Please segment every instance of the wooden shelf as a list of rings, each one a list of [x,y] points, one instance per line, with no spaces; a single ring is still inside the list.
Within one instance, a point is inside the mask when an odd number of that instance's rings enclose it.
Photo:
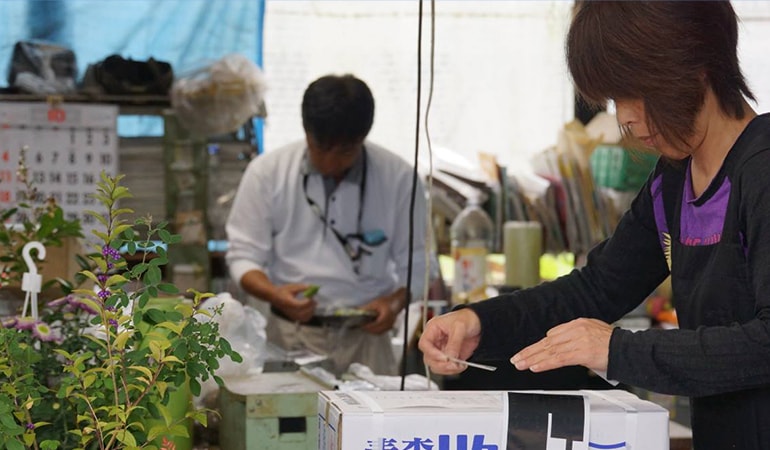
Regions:
[[[77,94],[54,94],[50,95],[30,94],[9,94],[0,94],[0,101],[15,102],[47,102],[52,104],[61,103],[81,103],[110,104],[117,105],[120,109],[120,114],[129,115],[162,115],[163,111],[171,107],[170,97],[166,96],[156,95],[101,95]]]

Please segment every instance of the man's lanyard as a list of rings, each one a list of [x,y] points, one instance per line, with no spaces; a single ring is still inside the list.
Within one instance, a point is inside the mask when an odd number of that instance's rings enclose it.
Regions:
[[[345,251],[353,262],[359,260],[363,253],[371,253],[360,245],[356,249],[350,242],[351,239],[356,239],[363,242],[362,231],[362,219],[367,176],[367,159],[366,150],[364,146],[361,157],[363,157],[361,178],[359,188],[359,206],[357,218],[357,232],[351,234],[343,235],[332,226],[328,224],[325,214],[320,207],[307,193],[307,185],[309,174],[304,172],[302,182],[304,195],[308,204],[324,225],[325,229],[329,228],[343,247]]]

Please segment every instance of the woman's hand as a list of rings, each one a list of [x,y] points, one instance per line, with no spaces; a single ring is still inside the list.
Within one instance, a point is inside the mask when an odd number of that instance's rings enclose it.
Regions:
[[[548,331],[545,338],[523,349],[511,358],[511,362],[519,370],[529,370],[533,372],[541,372],[567,366],[580,365],[599,372],[606,372],[608,364],[609,345],[613,327],[607,323],[594,319],[580,318],[557,326]]]
[[[436,374],[458,374],[468,367],[465,365],[449,361],[447,356],[458,358],[462,360],[468,359],[477,347],[480,339],[481,326],[479,318],[471,309],[465,308],[438,316],[428,321],[420,339],[418,345],[423,354],[424,363]]]

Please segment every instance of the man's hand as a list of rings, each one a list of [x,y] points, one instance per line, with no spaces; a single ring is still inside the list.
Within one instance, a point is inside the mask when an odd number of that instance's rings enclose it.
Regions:
[[[465,370],[469,366],[451,361],[446,356],[466,360],[470,357],[478,345],[480,339],[481,325],[478,316],[469,307],[434,317],[428,321],[417,345],[422,352],[424,362],[435,374],[456,374]]]
[[[545,338],[525,348],[511,358],[511,362],[520,370],[529,370],[533,372],[541,372],[570,365],[580,365],[599,372],[606,372],[608,364],[609,345],[613,327],[607,323],[594,319],[580,318],[557,326],[548,331]]]
[[[311,285],[301,284],[285,284],[287,285],[276,286],[272,294],[270,301],[271,304],[292,320],[302,323],[309,321],[312,317],[315,311],[316,303],[312,298],[306,298],[299,295],[304,291],[308,289]]]
[[[392,329],[399,312],[403,309],[406,300],[405,296],[406,290],[401,288],[394,293],[376,299],[361,307],[365,310],[375,311],[377,313],[376,318],[373,322],[369,323],[362,327],[362,330],[372,334],[382,334]]]

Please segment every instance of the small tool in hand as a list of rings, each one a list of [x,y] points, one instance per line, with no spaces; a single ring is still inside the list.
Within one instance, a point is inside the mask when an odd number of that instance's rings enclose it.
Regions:
[[[446,355],[444,355],[448,360],[459,364],[463,364],[472,367],[484,370],[491,371],[496,371],[497,367],[489,365],[481,364],[467,361],[456,358]]]

